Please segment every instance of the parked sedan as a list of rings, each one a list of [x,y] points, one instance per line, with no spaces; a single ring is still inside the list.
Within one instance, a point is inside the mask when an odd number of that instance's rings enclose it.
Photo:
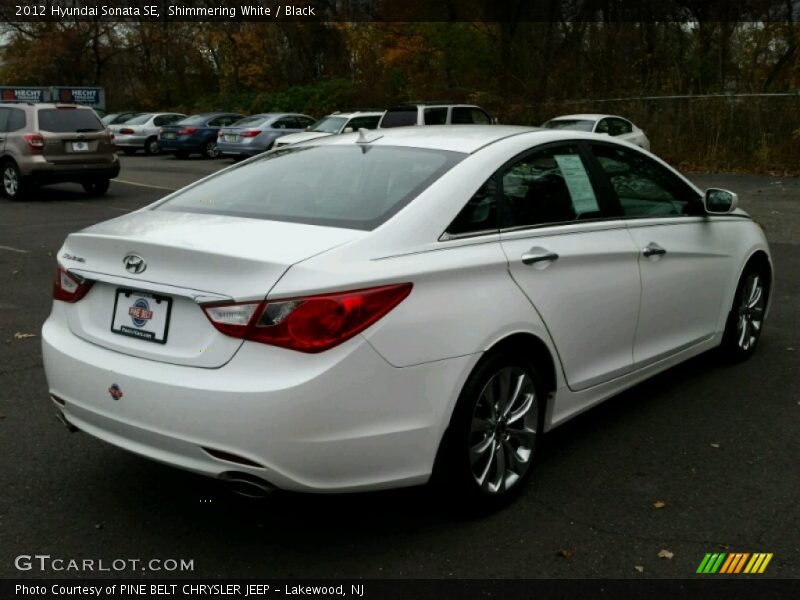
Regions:
[[[116,146],[129,156],[140,150],[144,150],[146,154],[153,155],[160,153],[158,137],[162,127],[186,118],[186,115],[177,113],[144,113],[117,125],[110,125],[109,129],[114,132]]]
[[[608,135],[634,144],[646,150],[650,150],[650,141],[642,130],[630,121],[619,116],[598,114],[577,114],[557,117],[548,121],[541,126],[545,128],[591,132]]]
[[[229,126],[219,130],[218,139],[218,148],[221,154],[236,159],[240,159],[255,155],[271,149],[278,138],[285,135],[302,131],[314,123],[314,119],[306,115],[293,113],[265,113],[247,117]]]
[[[68,425],[134,453],[223,480],[251,495],[277,488],[319,492],[366,490],[421,484],[438,477],[465,503],[495,506],[520,490],[531,469],[541,434],[607,398],[689,358],[716,347],[733,361],[747,358],[757,349],[772,289],[772,263],[764,233],[737,204],[736,194],[715,188],[702,192],[669,165],[631,144],[595,134],[514,127],[472,126],[412,127],[339,135],[281,149],[210,176],[145,208],[71,234],[59,251],[52,312],[42,330],[44,364],[54,407]]]
[[[186,158],[191,154],[200,154],[208,158],[215,158],[220,155],[217,146],[217,140],[219,129],[224,126],[229,125],[243,118],[243,115],[234,113],[204,113],[188,117],[170,125],[162,126],[158,139],[159,151],[172,153],[178,158]]]
[[[323,118],[304,131],[283,136],[275,142],[274,147],[289,145],[331,135],[354,132],[360,129],[376,129],[384,111],[355,111],[353,112],[336,112]]]
[[[126,122],[128,120],[141,114],[140,112],[123,112],[121,113],[111,113],[107,114],[101,118],[102,123],[107,126],[119,124]]]

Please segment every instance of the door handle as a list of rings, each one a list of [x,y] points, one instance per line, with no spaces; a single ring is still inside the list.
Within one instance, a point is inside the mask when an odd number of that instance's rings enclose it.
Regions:
[[[557,260],[559,257],[558,253],[550,252],[541,248],[532,248],[530,251],[522,255],[521,259],[523,264],[528,265],[544,262],[549,262]]]
[[[647,257],[664,255],[668,252],[664,248],[653,242],[651,242],[644,248],[642,252],[643,256]]]

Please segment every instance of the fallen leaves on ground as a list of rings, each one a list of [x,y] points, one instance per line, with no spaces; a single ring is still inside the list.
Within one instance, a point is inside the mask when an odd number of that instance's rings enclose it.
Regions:
[[[657,501],[653,502],[653,507],[657,509],[660,509],[665,507],[666,506],[666,502],[662,500],[655,500]]]
[[[33,338],[37,337],[36,334],[31,333],[17,332],[14,334],[14,338],[18,340]]]
[[[573,557],[574,553],[574,550],[570,549],[562,549],[557,552],[557,555],[569,560]]]
[[[711,447],[716,449],[720,448],[720,444],[718,443],[711,443],[710,445]]]
[[[666,549],[663,549],[658,552],[658,557],[664,559],[672,559],[674,555],[674,553]]]
[[[642,565],[635,565],[634,568],[637,572],[642,573],[644,572],[644,566]]]

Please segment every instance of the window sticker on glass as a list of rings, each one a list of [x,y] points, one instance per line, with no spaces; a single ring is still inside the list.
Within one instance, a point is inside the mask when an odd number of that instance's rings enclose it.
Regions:
[[[600,209],[589,178],[581,159],[578,155],[555,155],[554,157],[560,169],[571,196],[574,210],[577,215],[589,213],[599,212]]]

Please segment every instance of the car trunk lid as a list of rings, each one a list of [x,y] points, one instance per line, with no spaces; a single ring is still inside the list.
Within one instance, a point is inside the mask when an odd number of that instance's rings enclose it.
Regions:
[[[76,303],[67,305],[69,327],[75,335],[106,348],[143,358],[176,364],[213,368],[225,364],[242,344],[241,340],[223,335],[212,326],[200,307],[200,303],[262,299],[291,265],[363,235],[361,231],[227,216],[145,210],[94,226],[68,237],[59,255],[60,264],[71,273],[95,281],[87,295]]]

